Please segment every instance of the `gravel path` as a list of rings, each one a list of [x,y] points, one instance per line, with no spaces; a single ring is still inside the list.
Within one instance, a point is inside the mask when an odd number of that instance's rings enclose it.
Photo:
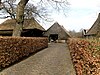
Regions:
[[[0,75],[76,75],[74,70],[73,67],[69,52],[68,48],[67,47],[66,43],[51,43],[53,44],[49,44],[49,47],[37,53],[22,61],[6,69],[4,69],[1,73],[0,71]]]

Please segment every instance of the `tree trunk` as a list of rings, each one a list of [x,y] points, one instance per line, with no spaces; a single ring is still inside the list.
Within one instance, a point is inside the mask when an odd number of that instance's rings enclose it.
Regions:
[[[14,28],[12,37],[13,36],[21,36],[21,33],[23,29],[24,16],[24,9],[29,0],[20,0],[20,2],[18,4],[17,8],[16,21],[16,26]]]

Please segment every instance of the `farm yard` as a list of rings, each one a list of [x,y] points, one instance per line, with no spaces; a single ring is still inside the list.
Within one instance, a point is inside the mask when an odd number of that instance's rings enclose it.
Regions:
[[[27,24],[28,22],[30,26],[26,26],[26,29],[24,29],[21,36],[19,37],[11,37],[11,36],[13,33],[13,29],[16,22],[15,20],[9,20],[5,22],[0,25],[0,36],[1,34],[0,41],[0,72],[1,70],[0,75],[6,75],[4,74],[11,75],[19,75],[26,74],[30,75],[34,74],[39,75],[41,74],[46,75],[66,75],[64,74],[71,75],[100,75],[100,44],[99,23],[98,25],[99,20],[97,17],[96,23],[92,24],[94,25],[83,35],[82,32],[80,36],[78,33],[78,36],[73,38],[73,35],[72,35],[62,26],[57,22],[56,22],[47,30],[44,29],[35,19],[27,20]],[[26,56],[28,58],[24,60],[23,60]],[[30,57],[31,53],[33,55]],[[24,21],[24,25],[26,24]],[[98,16],[99,18],[100,16],[100,15]],[[11,25],[8,24],[10,23]],[[76,32],[75,35],[77,34]],[[14,68],[14,72],[13,70]]]
[[[76,74],[79,75],[100,75],[100,39],[78,39],[80,38],[76,39],[78,38],[72,38],[74,39],[69,39],[68,42],[68,44],[70,51],[71,56],[73,61],[74,67],[76,71]]]
[[[33,0],[0,0],[0,75],[100,75],[100,7],[99,9],[100,4],[100,0],[91,0],[93,1],[85,0],[37,0],[31,1]]]
[[[48,44],[48,48],[44,49],[41,51],[35,54],[34,54],[26,59],[19,62],[18,63],[6,68],[3,70],[2,70],[0,74],[2,75],[4,74],[11,75],[15,74],[14,75],[20,74],[19,75],[25,74],[26,69],[27,71],[26,75],[29,74],[29,75],[34,74],[40,75],[40,73],[46,75],[52,75],[56,74],[59,75],[67,73],[67,75],[75,75],[73,74],[78,75],[100,75],[100,39],[96,38],[91,39],[79,38],[69,38],[67,41],[67,43],[52,43]],[[4,65],[7,63],[3,64]],[[51,68],[50,66],[51,63]],[[24,69],[21,68],[23,67]],[[57,68],[59,69],[54,69]],[[24,38],[23,40],[25,40]],[[71,54],[71,58],[70,56]]]
[[[41,75],[39,74],[48,75],[55,75],[55,74],[59,75],[63,74],[72,75],[100,75],[100,40],[96,34],[96,29],[98,28],[98,24],[94,24],[92,28],[89,29],[87,33],[89,33],[83,35],[84,37],[77,38],[73,38],[73,36],[63,27],[56,22],[50,27],[47,31],[33,19],[32,21],[35,23],[29,25],[34,28],[27,28],[29,29],[25,31],[25,36],[19,37],[12,37],[10,36],[12,33],[13,28],[10,30],[7,29],[10,26],[8,25],[7,27],[8,22],[6,22],[2,23],[1,28],[1,31],[2,37],[0,37],[0,68],[1,72],[0,74],[15,75],[20,75],[24,74],[27,70],[29,71],[25,74],[27,75],[28,73],[29,75],[34,74]],[[5,31],[11,31],[9,36],[8,35],[9,33]],[[22,59],[26,57],[28,58],[24,60]],[[95,34],[91,34],[93,33],[94,30],[95,32]],[[30,37],[28,36],[31,31]],[[16,22],[12,23],[13,21],[10,23],[15,24],[15,23]],[[22,69],[23,66],[26,69]],[[30,58],[30,54],[32,54],[32,55]],[[12,72],[13,68],[15,70]],[[95,31],[94,29],[93,27],[95,27]],[[98,22],[98,18],[97,21],[95,22]],[[24,65],[24,66],[22,65],[23,63]],[[54,68],[59,68],[57,69]],[[4,25],[5,23],[5,27]],[[2,28],[3,30],[2,32]],[[44,31],[44,35],[43,33]],[[38,37],[37,35],[38,33]],[[65,42],[62,42],[63,41]],[[44,49],[45,48],[47,49]],[[34,54],[35,53],[37,54]],[[32,60],[33,59],[35,60]],[[16,63],[17,62],[19,63]],[[34,63],[31,63],[32,62]],[[40,62],[42,63],[39,63]],[[13,64],[15,65],[12,65]],[[36,68],[33,68],[34,67]]]
[[[48,48],[42,50],[36,53],[31,55],[31,56],[24,60],[18,63],[13,65],[8,68],[5,69],[0,72],[0,75],[67,75],[65,74],[70,75],[76,75],[75,70],[74,70],[70,55],[70,53],[66,44],[67,43],[52,43],[48,45]]]

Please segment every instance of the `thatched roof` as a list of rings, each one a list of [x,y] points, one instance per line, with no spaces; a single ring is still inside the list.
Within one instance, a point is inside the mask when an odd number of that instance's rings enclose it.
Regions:
[[[59,25],[56,21],[47,31],[45,34],[45,36],[49,36],[51,34],[58,34],[58,39],[68,39],[66,38],[71,37],[67,30],[63,27],[64,26]]]
[[[46,30],[34,19],[26,19],[24,20],[23,29],[38,29],[44,31]],[[1,24],[0,25],[0,30],[13,30],[16,24],[16,20],[14,19],[9,19],[7,20]]]
[[[88,31],[86,35],[97,35],[99,31],[100,34],[100,12],[97,19],[92,26]]]

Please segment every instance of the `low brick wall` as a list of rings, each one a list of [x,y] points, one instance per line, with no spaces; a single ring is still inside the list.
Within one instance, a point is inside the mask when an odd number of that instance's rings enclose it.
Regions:
[[[37,52],[38,51],[44,48],[48,47],[48,39],[45,37],[17,37],[19,38],[15,37],[0,37],[0,67],[5,67],[14,62],[17,61],[25,56],[27,56],[31,53]]]

